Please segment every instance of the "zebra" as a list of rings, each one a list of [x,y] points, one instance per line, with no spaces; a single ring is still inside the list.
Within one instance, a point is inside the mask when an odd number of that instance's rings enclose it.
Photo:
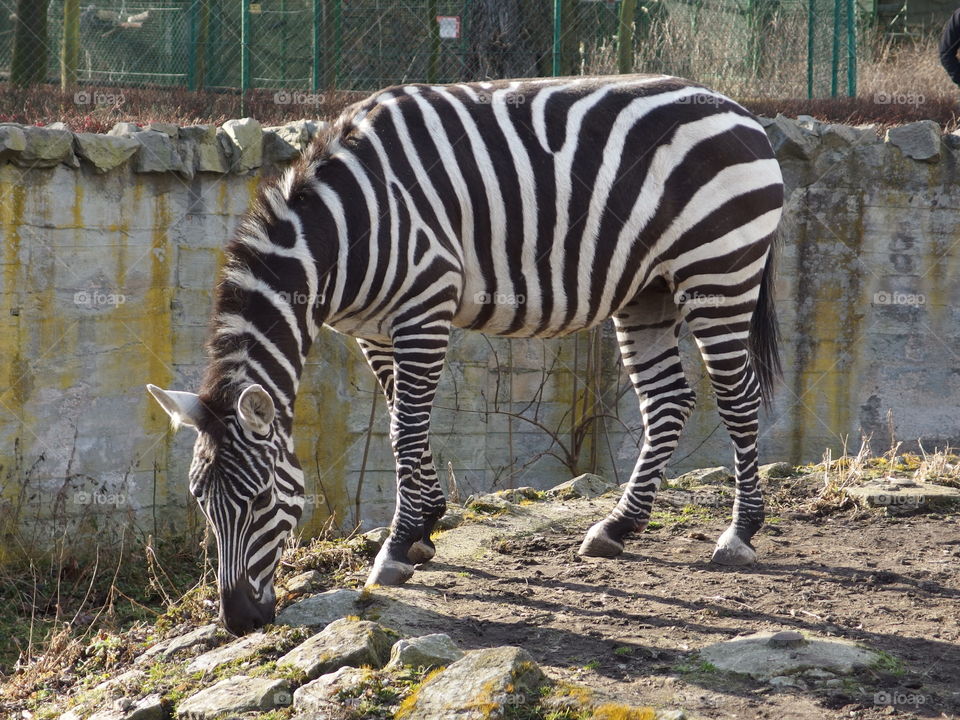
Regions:
[[[676,77],[638,75],[494,81],[448,85],[408,84],[383,90],[348,108],[279,178],[264,184],[227,246],[207,346],[209,363],[198,394],[147,388],[177,424],[197,430],[189,486],[217,535],[222,619],[239,634],[274,619],[273,577],[285,541],[303,511],[304,475],[291,442],[294,404],[305,358],[321,326],[355,337],[387,401],[398,485],[390,536],[375,558],[367,584],[400,585],[437,552],[431,534],[447,508],[429,443],[431,409],[453,326],[508,337],[558,338],[613,319],[625,369],[638,396],[644,428],[638,459],[622,497],[609,514],[586,531],[579,553],[612,558],[622,553],[627,536],[645,529],[662,475],[696,399],[681,366],[677,340],[684,323],[700,349],[734,451],[736,484],[732,523],[719,538],[712,559],[728,566],[755,562],[751,539],[765,520],[757,467],[758,408],[770,394],[780,370],[773,290],[775,239],[783,203],[783,179],[763,127],[747,110],[719,93]]]

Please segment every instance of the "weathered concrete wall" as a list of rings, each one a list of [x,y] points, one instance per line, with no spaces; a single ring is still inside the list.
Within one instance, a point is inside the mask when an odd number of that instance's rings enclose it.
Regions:
[[[170,434],[165,416],[142,389],[145,381],[180,389],[195,388],[202,370],[202,346],[221,247],[253,194],[262,170],[292,156],[313,130],[304,123],[261,134],[255,123],[235,123],[225,129],[157,127],[146,133],[122,126],[110,141],[0,126],[0,230],[3,240],[0,322],[0,498],[6,549],[65,533],[93,532],[108,541],[130,520],[143,532],[160,533],[198,522],[184,486],[193,433]],[[826,447],[841,450],[845,436],[856,450],[862,428],[881,450],[889,445],[887,410],[891,410],[897,439],[926,447],[960,444],[958,237],[960,190],[956,182],[958,140],[922,123],[892,132],[885,142],[872,131],[777,119],[767,127],[786,174],[789,196],[778,288],[786,377],[764,422],[763,455],[800,462],[818,459]],[[569,419],[589,417],[592,398],[621,419],[592,424],[580,454],[581,468],[594,459],[604,472],[626,478],[635,458],[640,414],[617,366],[615,345],[608,328],[561,341],[510,341],[457,332],[435,414],[434,448],[442,474],[450,462],[463,494],[514,484],[551,485],[570,474],[560,459],[572,447]],[[297,408],[296,446],[310,481],[311,530],[333,511],[342,522],[369,525],[389,519],[393,502],[393,477],[384,404],[353,340],[324,330],[310,358]],[[702,401],[690,422],[671,470],[730,462],[729,440],[720,425],[699,360],[688,351],[687,364]]]

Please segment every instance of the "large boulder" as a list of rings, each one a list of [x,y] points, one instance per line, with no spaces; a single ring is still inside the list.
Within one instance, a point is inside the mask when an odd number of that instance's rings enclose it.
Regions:
[[[187,667],[187,672],[191,673],[200,672],[209,672],[225,664],[254,657],[260,650],[274,645],[276,641],[274,636],[261,632],[256,632],[238,639],[225,645],[202,654],[193,660]]]
[[[531,656],[521,648],[506,646],[473,651],[444,670],[426,680],[409,703],[405,703],[395,717],[407,720],[447,720],[452,717],[461,720],[485,720],[504,716],[506,708],[521,705],[532,699],[546,678]]]
[[[30,168],[51,168],[63,163],[72,167],[79,167],[78,162],[73,150],[73,134],[67,130],[53,129],[30,126],[24,126],[22,130],[26,144],[22,151],[12,156],[12,161],[18,166]]]
[[[263,134],[261,125],[256,119],[248,118],[229,120],[222,125],[222,129],[237,151],[233,161],[233,169],[237,172],[247,172],[257,169],[262,165],[263,149]]]
[[[438,667],[450,665],[463,657],[464,653],[452,640],[447,634],[438,633],[407,639],[402,639],[396,642],[391,649],[389,661],[387,667],[392,669],[407,666],[415,668],[433,669]]]
[[[95,171],[101,174],[109,171],[126,163],[137,151],[142,145],[135,139],[130,137],[106,135],[94,133],[79,133],[74,136],[75,149],[78,156],[92,165]]]
[[[299,627],[324,627],[335,620],[358,613],[356,603],[360,595],[356,590],[342,589],[335,589],[306,598],[290,605],[280,612],[276,619],[276,623]]]
[[[395,634],[375,622],[343,618],[328,625],[325,629],[294,648],[277,661],[277,665],[289,665],[301,670],[310,680],[345,666],[357,667],[366,666],[380,668],[388,661],[391,646],[396,638]]]
[[[333,713],[342,710],[342,704],[338,702],[337,696],[341,691],[355,687],[363,681],[372,671],[365,669],[345,666],[333,672],[325,674],[302,686],[294,692],[293,705],[299,711],[308,711]]]
[[[204,720],[237,713],[266,711],[290,705],[292,701],[289,680],[244,676],[240,675],[225,679],[191,696],[177,706],[177,717],[192,720]]]
[[[886,134],[886,142],[899,148],[906,156],[919,161],[934,162],[940,160],[941,144],[941,131],[939,125],[931,120],[923,120],[902,126],[890,128]]]

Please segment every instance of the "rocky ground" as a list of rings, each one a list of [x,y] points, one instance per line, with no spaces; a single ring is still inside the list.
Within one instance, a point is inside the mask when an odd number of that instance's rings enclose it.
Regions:
[[[13,717],[76,720],[161,720],[165,718],[484,718],[543,719],[725,717],[817,718],[954,717],[960,714],[960,541],[955,489],[890,479],[885,471],[850,494],[812,471],[800,474],[782,465],[765,469],[773,514],[756,540],[759,562],[751,568],[730,569],[709,564],[713,543],[729,521],[730,479],[723,469],[687,474],[661,493],[652,526],[616,560],[579,558],[575,552],[586,528],[610,508],[620,490],[591,475],[546,494],[526,489],[476,498],[449,513],[448,528],[437,537],[438,556],[402,587],[357,591],[365,570],[350,572],[330,588],[330,575],[313,571],[285,579],[277,625],[236,640],[213,624],[149,630],[106,671],[78,675],[68,687],[32,696]],[[363,541],[372,553],[383,533],[372,532]]]

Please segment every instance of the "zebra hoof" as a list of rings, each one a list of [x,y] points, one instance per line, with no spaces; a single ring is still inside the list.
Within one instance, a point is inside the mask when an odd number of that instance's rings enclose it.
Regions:
[[[373,566],[365,584],[365,588],[376,585],[387,586],[397,586],[401,585],[411,578],[414,573],[414,565],[393,560],[384,560],[382,563],[379,559]]]
[[[424,563],[430,560],[435,556],[436,552],[435,548],[423,541],[424,540],[420,540],[413,543],[407,554],[408,559],[415,565]]]
[[[605,528],[604,523],[600,522],[591,527],[587,533],[578,551],[580,556],[613,558],[619,556],[624,550],[624,544],[610,537]]]
[[[756,552],[751,546],[739,538],[731,526],[722,534],[714,551],[711,561],[716,564],[728,566],[744,566],[754,564],[756,560]]]

